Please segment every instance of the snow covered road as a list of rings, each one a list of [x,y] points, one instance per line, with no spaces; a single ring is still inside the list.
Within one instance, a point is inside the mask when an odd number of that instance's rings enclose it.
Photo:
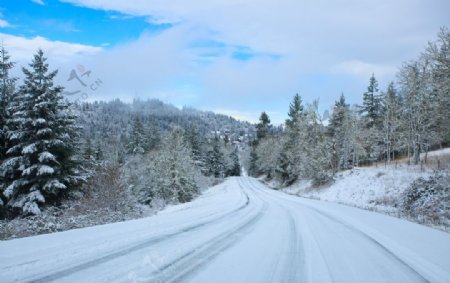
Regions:
[[[228,282],[450,282],[450,234],[398,219],[375,213],[341,205],[299,198],[271,190],[254,179],[246,177],[236,177],[210,189],[193,202],[168,208],[154,217],[14,240],[0,242],[0,282]]]

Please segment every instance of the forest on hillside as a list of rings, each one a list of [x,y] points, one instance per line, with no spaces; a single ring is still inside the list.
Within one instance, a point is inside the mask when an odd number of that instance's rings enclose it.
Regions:
[[[427,152],[450,144],[450,31],[446,28],[442,28],[435,41],[429,43],[425,50],[416,58],[404,63],[398,71],[397,80],[388,84],[387,90],[380,90],[374,73],[370,78],[367,89],[362,95],[362,105],[348,105],[344,93],[337,99],[330,117],[326,119],[319,114],[317,100],[309,104],[304,104],[300,95],[295,95],[289,107],[288,118],[285,123],[284,132],[274,131],[267,113],[263,112],[257,125],[257,137],[253,144],[249,160],[249,173],[254,176],[264,175],[268,180],[275,179],[285,187],[301,179],[313,180],[313,184],[317,186],[330,183],[337,172],[381,161],[389,163],[399,157],[407,158],[409,164],[427,163]]]
[[[204,189],[224,177],[240,174],[238,147],[255,134],[252,124],[238,121],[228,116],[186,108],[180,109],[157,100],[136,101],[125,103],[120,101],[70,102],[63,95],[63,88],[53,83],[58,71],[52,71],[42,50],[38,50],[28,68],[23,68],[24,78],[21,82],[10,74],[15,65],[4,46],[0,52],[0,219],[13,219],[17,217],[39,215],[46,209],[62,211],[66,208],[87,212],[93,211],[107,215],[109,211],[126,215],[128,211],[140,213],[140,206],[147,206],[154,209],[160,209],[168,204],[190,201]]]

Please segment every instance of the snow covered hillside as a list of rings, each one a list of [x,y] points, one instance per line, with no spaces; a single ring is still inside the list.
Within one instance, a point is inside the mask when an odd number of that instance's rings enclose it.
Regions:
[[[433,176],[434,167],[437,166],[437,160],[444,160],[450,156],[450,148],[437,151],[430,152],[428,156],[429,160],[429,165],[422,168],[420,165],[415,166],[406,164],[406,161],[396,165],[364,167],[356,168],[338,173],[335,177],[335,181],[332,185],[316,188],[312,187],[310,181],[300,181],[293,185],[284,189],[287,193],[304,197],[339,203],[387,213],[398,216],[402,216],[399,206],[404,193],[415,180],[420,178],[427,179]],[[411,219],[420,222],[427,222],[419,219]],[[445,223],[434,223],[438,226]],[[442,198],[442,202],[449,201]],[[440,166],[446,166],[442,162]]]
[[[356,168],[336,174],[336,180],[332,185],[319,188],[312,188],[309,181],[301,181],[296,184],[283,190],[289,193],[311,198],[351,205],[357,206],[363,208],[376,208],[381,210],[392,211],[394,208],[392,204],[408,186],[415,179],[419,177],[429,177],[432,172],[412,172],[407,168],[403,168],[395,170],[380,168]]]

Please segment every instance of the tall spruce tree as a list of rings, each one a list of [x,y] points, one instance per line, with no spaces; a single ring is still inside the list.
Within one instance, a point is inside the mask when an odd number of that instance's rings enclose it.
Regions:
[[[384,147],[382,135],[383,119],[384,110],[380,93],[379,95],[378,83],[373,73],[369,81],[369,85],[366,92],[363,95],[363,105],[361,108],[360,113],[363,119],[364,129],[363,133],[365,142],[364,147],[367,161],[372,162],[380,158]]]
[[[256,140],[254,141],[249,143],[250,148],[249,159],[249,163],[248,174],[251,176],[259,176],[261,173],[259,169],[258,163],[259,161],[258,160],[257,149],[258,149]]]
[[[307,106],[305,111],[306,129],[306,135],[304,135],[306,145],[303,149],[305,153],[305,166],[301,167],[302,171],[301,176],[312,180],[312,184],[316,186],[325,184],[332,180],[333,176],[333,172],[331,164],[331,155],[328,149],[328,144],[324,126],[322,120],[322,118],[318,112],[318,100]]]
[[[14,100],[11,108],[12,112],[11,122],[13,126],[8,132],[8,141],[11,146],[7,152],[8,157],[1,166],[7,187],[4,191],[8,208],[14,214],[39,214],[41,205],[47,202],[54,202],[60,199],[68,189],[80,183],[82,179],[79,175],[75,153],[77,147],[78,129],[75,123],[75,117],[70,113],[68,104],[64,102],[61,93],[63,89],[59,86],[54,86],[53,80],[58,71],[49,72],[47,63],[42,50],[38,51],[30,65],[30,69],[22,68],[25,76],[24,82]]]
[[[371,128],[374,126],[380,126],[382,119],[382,109],[381,96],[379,95],[378,82],[373,73],[369,80],[369,85],[366,92],[363,95],[363,104],[361,112],[366,119],[366,127]]]
[[[175,129],[169,133],[165,139],[160,151],[156,153],[154,157],[155,161],[156,180],[154,185],[157,185],[157,195],[169,202],[174,203],[178,202],[182,203],[190,201],[199,193],[199,188],[197,184],[197,179],[199,174],[198,169],[195,165],[192,156],[191,150],[185,141],[183,130],[179,129]]]
[[[88,135],[85,140],[84,151],[83,155],[85,160],[86,160],[88,164],[90,161],[94,159],[94,150],[92,144],[91,138]]]
[[[302,116],[304,116],[304,108],[302,104],[302,100],[299,94],[296,94],[294,97],[292,102],[290,103],[288,115],[289,117],[286,121],[286,125],[289,131],[295,131],[299,130],[299,125],[301,121]]]
[[[128,153],[137,154],[142,154],[146,151],[147,143],[147,139],[145,134],[143,125],[139,116],[136,116],[133,121],[132,127],[131,131],[129,135],[129,142],[127,145],[127,149]]]
[[[10,117],[10,112],[8,109],[11,105],[11,103],[15,89],[15,85],[16,79],[10,76],[10,71],[14,66],[14,62],[10,62],[10,57],[7,50],[2,46],[0,50],[0,162],[6,158],[7,144],[7,135],[6,135],[8,128],[7,122]]]
[[[259,123],[256,126],[256,132],[257,140],[260,140],[266,137],[269,133],[271,127],[270,120],[270,119],[266,112],[262,112],[259,119]]]
[[[226,172],[226,176],[240,176],[241,168],[239,159],[238,148],[233,146],[231,147],[234,147],[229,154],[230,163],[228,167]]]
[[[211,175],[217,178],[220,177],[224,177],[225,172],[224,157],[223,150],[222,152],[220,139],[216,136],[212,141],[212,148],[209,150],[208,155],[208,160],[207,164],[209,169],[209,175]]]
[[[305,122],[303,119],[305,116],[301,98],[297,93],[290,105],[288,114],[289,118],[286,121],[286,129],[285,138],[277,164],[277,173],[283,182],[289,185],[296,181],[300,176],[301,172],[302,160],[304,156],[304,143],[305,139],[303,138]]]
[[[14,63],[10,61],[10,57],[6,49],[2,46],[0,50],[0,163],[6,158],[6,153],[8,149],[7,135],[8,127],[8,121],[10,118],[10,114],[9,107],[11,106],[11,102],[15,89],[15,83],[16,79],[10,76],[10,71],[13,67]],[[4,182],[6,181],[3,177],[3,172],[0,172],[0,219],[5,217],[4,205],[7,201],[6,197],[2,194],[6,187]]]
[[[332,143],[331,147],[332,155],[332,164],[335,171],[343,169],[347,169],[349,166],[348,161],[350,156],[349,147],[350,145],[348,140],[349,138],[349,131],[348,122],[349,110],[349,106],[350,105],[346,104],[344,94],[341,94],[340,99],[336,101],[327,131]]]
[[[206,160],[205,145],[206,141],[204,139],[200,134],[197,128],[190,126],[184,132],[184,139],[186,143],[192,151],[192,157],[196,166],[199,168],[203,175],[208,175],[208,169],[206,165]]]
[[[267,137],[272,126],[270,123],[270,119],[266,112],[262,112],[259,119],[259,123],[256,124],[256,139],[252,143],[250,154],[250,158],[249,171],[250,175],[254,176],[258,176],[264,172],[259,171],[260,166],[257,165],[258,159],[257,154],[258,148],[261,142]]]

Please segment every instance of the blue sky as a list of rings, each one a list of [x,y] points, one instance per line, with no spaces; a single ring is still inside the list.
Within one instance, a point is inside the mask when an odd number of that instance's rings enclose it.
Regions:
[[[188,106],[224,113],[242,119],[256,121],[261,111],[267,111],[274,122],[282,122],[286,116],[288,105],[293,95],[298,92],[307,103],[319,98],[321,111],[329,109],[342,92],[350,103],[360,103],[370,75],[374,72],[382,89],[395,78],[396,72],[401,63],[417,57],[429,41],[434,39],[441,26],[450,26],[449,16],[450,2],[445,0],[422,1],[418,0],[341,0],[337,1],[315,0],[218,0],[210,1],[192,0],[188,2],[183,0],[60,0],[2,0],[0,6],[0,38],[19,66],[25,66],[39,46],[46,52],[52,67],[59,70],[58,82],[71,91],[80,90],[86,94],[82,98],[90,100],[119,98],[124,100],[156,98],[178,106]],[[77,82],[67,80],[72,70],[91,70],[90,76],[83,78],[91,83],[99,79],[102,83],[97,89],[81,89]]]
[[[3,29],[3,31],[17,36],[32,37],[38,35],[42,36],[50,40],[56,40],[68,42],[99,46],[113,46],[117,44],[124,43],[138,39],[143,31],[157,33],[171,27],[169,24],[153,24],[147,21],[145,16],[133,16],[127,15],[117,12],[92,9],[71,4],[55,0],[43,0],[41,5],[29,0],[15,0],[13,1],[8,1],[6,5],[2,5],[2,9],[3,19],[9,22],[10,26]]]

